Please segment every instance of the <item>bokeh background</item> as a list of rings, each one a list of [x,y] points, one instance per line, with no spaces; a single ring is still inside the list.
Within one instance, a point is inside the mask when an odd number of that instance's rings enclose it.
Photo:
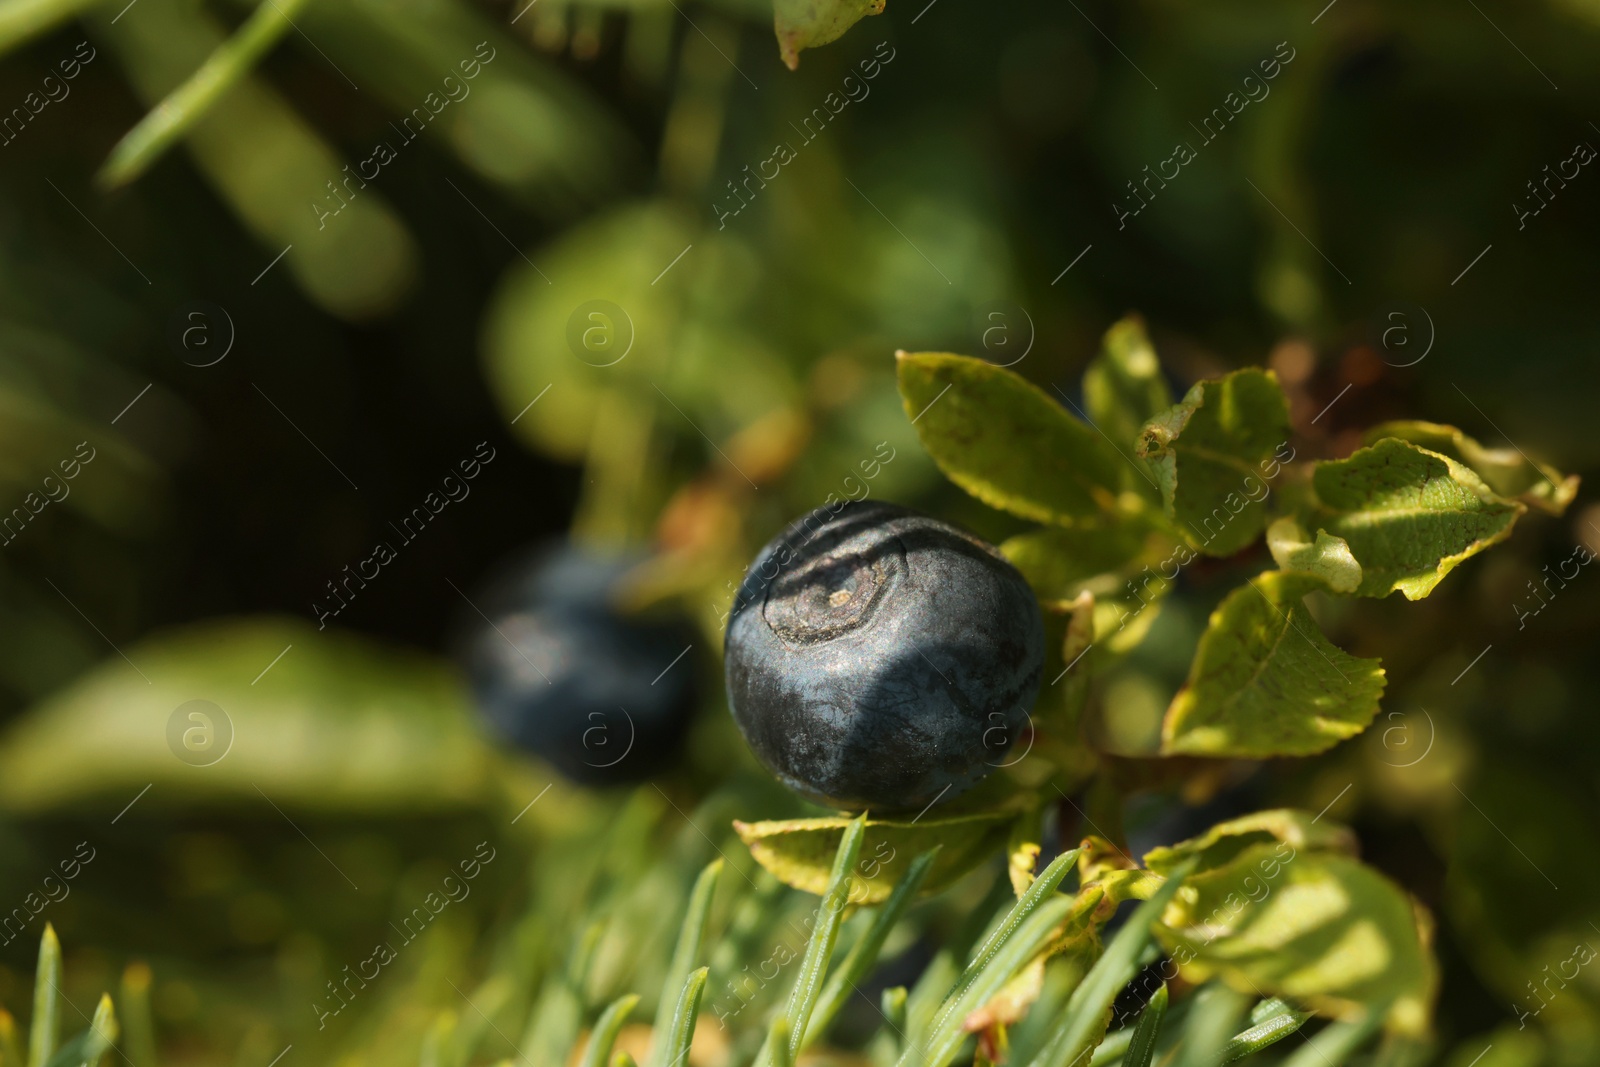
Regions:
[[[1589,0],[1119,4],[899,0],[786,70],[761,1],[267,0],[274,19],[231,0],[2,0],[0,31],[0,509],[26,509],[0,536],[0,905],[21,904],[63,860],[93,852],[68,890],[0,946],[0,1002],[21,1013],[44,920],[63,936],[71,1001],[84,1008],[144,960],[165,1061],[262,1065],[286,1045],[317,1061],[385,1062],[374,1049],[476,980],[479,936],[512,922],[529,956],[567,951],[558,908],[526,910],[571,879],[573,830],[619,820],[691,869],[712,853],[700,828],[799,810],[760,776],[727,723],[719,688],[718,623],[753,549],[878,456],[870,495],[926,508],[997,539],[1013,527],[947,485],[921,452],[892,384],[896,348],[983,354],[1070,398],[1103,330],[1127,311],[1142,313],[1176,387],[1244,363],[1270,364],[1290,393],[1303,455],[1340,455],[1382,418],[1431,418],[1586,476],[1594,475],[1600,181],[1586,164],[1600,143],[1600,8]],[[1507,545],[1461,568],[1429,600],[1348,603],[1323,621],[1333,638],[1388,668],[1385,713],[1366,734],[1319,758],[1217,772],[1204,788],[1147,791],[1125,813],[1132,840],[1153,843],[1256,805],[1326,807],[1359,830],[1365,855],[1433,909],[1443,970],[1437,1061],[1458,1067],[1590,1062],[1600,1046],[1600,970],[1586,969],[1543,1008],[1531,990],[1582,941],[1600,945],[1600,728],[1594,714],[1596,575],[1532,589],[1581,543],[1600,550],[1600,515],[1587,488],[1565,518],[1529,517]],[[567,535],[648,554],[631,592],[640,607],[676,606],[701,626],[683,669],[700,672],[706,697],[681,761],[643,798],[577,789],[482,732],[451,657],[499,561]],[[1260,555],[1195,571],[1098,702],[1106,746],[1133,756],[1147,747],[1212,604]],[[409,978],[319,1028],[312,998],[484,839],[498,859],[403,965]],[[118,141],[249,18],[264,45],[167,151],[118,170]],[[169,713],[192,698],[225,711],[233,747],[209,767],[181,761],[166,742]],[[410,540],[391,534],[465,460],[490,455],[478,475]],[[385,539],[399,549],[334,618],[327,590]],[[1138,187],[1182,141],[1194,152],[1176,178]],[[1198,127],[1247,91],[1253,98],[1210,138]]]

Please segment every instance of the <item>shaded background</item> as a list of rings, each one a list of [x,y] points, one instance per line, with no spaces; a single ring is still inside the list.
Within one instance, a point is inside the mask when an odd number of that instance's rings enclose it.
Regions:
[[[1176,386],[1231,366],[1268,362],[1288,389],[1304,455],[1340,455],[1381,418],[1431,418],[1586,476],[1594,466],[1596,204],[1591,168],[1533,191],[1581,142],[1600,144],[1599,8],[1590,3],[1005,5],[899,2],[786,71],[760,3],[514,4],[310,0],[258,67],[141,177],[110,189],[94,177],[120,138],[250,13],[235,3],[9,3],[0,9],[0,108],[16,108],[0,149],[0,506],[20,506],[85,441],[95,454],[59,500],[8,531],[0,561],[0,716],[18,720],[0,754],[0,895],[20,901],[82,840],[99,850],[66,897],[0,951],[0,1003],[24,1004],[40,922],[53,921],[67,946],[71,995],[83,1006],[133,958],[152,962],[156,1016],[174,1061],[263,1063],[290,1039],[331,1059],[336,1046],[304,1004],[410,899],[489,834],[508,851],[427,950],[462,968],[473,931],[518,908],[546,862],[540,838],[601,803],[565,786],[512,826],[551,774],[481,740],[446,654],[497,560],[560,533],[657,552],[641,598],[683,605],[704,627],[690,660],[713,690],[671,791],[696,798],[731,764],[751,768],[715,691],[718,621],[745,560],[786,520],[821,501],[882,444],[894,453],[870,493],[939,512],[997,539],[1013,527],[946,485],[921,454],[892,386],[895,348],[982,353],[1070,396],[1105,327],[1129,309],[1144,315]],[[1464,566],[1428,601],[1341,604],[1323,623],[1344,648],[1386,662],[1385,718],[1323,758],[1267,764],[1217,804],[1327,806],[1359,829],[1367,858],[1415,892],[1439,917],[1441,1062],[1590,1062],[1600,1021],[1600,980],[1588,971],[1522,1031],[1528,983],[1600,931],[1593,619],[1600,587],[1586,571],[1535,617],[1527,583],[1600,534],[1586,491],[1565,519],[1529,517],[1506,546]],[[1139,656],[1106,684],[1100,704],[1114,748],[1141,750],[1230,574],[1265,555],[1193,573]],[[320,632],[316,603],[483,441],[495,459]],[[211,699],[234,717],[239,748],[210,769],[177,761],[162,733],[176,698]],[[413,141],[395,130],[483,41],[495,56]],[[1209,144],[1193,129],[1267,58],[1294,57]],[[1201,825],[1175,794],[1130,804],[1129,829],[1158,837]],[[1129,188],[1183,141],[1197,156],[1133,218]],[[329,188],[382,140],[395,154],[344,206]],[[731,191],[781,142],[795,154],[771,181]],[[64,96],[32,112],[45,78],[88,55]],[[752,777],[746,818],[787,810]],[[829,121],[811,140],[795,128],[818,107]]]

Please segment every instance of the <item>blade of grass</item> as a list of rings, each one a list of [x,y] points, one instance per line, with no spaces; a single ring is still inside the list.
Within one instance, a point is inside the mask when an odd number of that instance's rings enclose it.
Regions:
[[[1073,993],[1062,1019],[1029,1067],[1070,1067],[1087,1058],[1102,1037],[1109,1022],[1111,1005],[1117,993],[1137,973],[1137,962],[1150,936],[1152,927],[1196,863],[1192,860],[1174,872],[1150,899],[1141,903]]]
[[[264,0],[233,35],[216,48],[192,75],[157,104],[114,147],[95,179],[103,188],[114,189],[135,180],[205,114],[210,107],[250,72],[255,63],[292,27],[292,18],[308,0]]]
[[[900,1064],[906,1067],[945,1067],[969,1035],[964,1026],[966,1018],[995,994],[1043,948],[1059,924],[1075,907],[1076,899],[1060,896],[1045,901],[1032,910],[1020,929],[1014,929],[996,951],[983,956],[983,964],[968,981],[962,982],[947,1000],[925,1039],[913,1043],[902,1053]]]
[[[781,1012],[773,1018],[767,1037],[767,1046],[770,1051],[772,1067],[793,1067],[793,1059],[789,1053],[790,1032],[787,1015]]]
[[[1310,1017],[1309,1013],[1298,1011],[1279,998],[1262,1001],[1251,1014],[1253,1025],[1237,1034],[1223,1047],[1216,1061],[1218,1065],[1229,1063],[1266,1048],[1299,1030]],[[1276,1011],[1263,1011],[1262,1008],[1276,1008]]]
[[[1057,857],[1037,878],[1002,920],[989,934],[944,1000],[943,1005],[929,1026],[929,1035],[948,1029],[950,1017],[962,1000],[965,991],[973,985],[989,964],[1021,926],[1056,892],[1066,875],[1073,867],[1081,850],[1073,849]],[[916,1040],[903,1054],[897,1067],[912,1067],[910,1058],[918,1046],[933,1047],[933,1043]]]
[[[1194,998],[1194,1007],[1185,1027],[1177,1058],[1178,1067],[1215,1067],[1221,1050],[1230,1043],[1229,1035],[1233,1033],[1249,1008],[1250,998],[1217,980],[1202,986]]]
[[[866,817],[865,813],[851,822],[842,835],[828,884],[818,909],[818,919],[813,929],[786,1009],[789,1031],[789,1057],[792,1061],[797,1056],[820,991],[823,978],[830,960],[844,910],[849,901],[852,873],[856,865],[865,831]]]
[[[93,5],[98,0],[8,0],[0,9],[0,54],[5,54],[76,16],[80,11]]]
[[[799,1045],[802,1050],[821,1038],[847,1000],[875,963],[888,936],[903,915],[930,868],[939,850],[937,846],[916,857],[887,900],[880,905],[869,929],[857,942],[829,978],[815,1006],[804,1041]]]
[[[657,1008],[650,1054],[647,1061],[654,1067],[667,1067],[664,1039],[676,1009],[669,996],[671,990],[682,985],[689,975],[699,951],[718,878],[723,868],[723,861],[719,859],[711,862],[702,870],[693,887],[673,955],[664,979],[662,996]]]
[[[662,1067],[679,1067],[686,1063],[692,1041],[702,995],[710,968],[703,966],[689,974],[677,1002],[671,1020],[669,1033],[664,1048],[667,1056]]]
[[[592,1030],[587,1048],[578,1067],[605,1067],[618,1033],[640,998],[637,994],[628,994],[618,999],[606,1008]]]
[[[1154,1055],[1157,1036],[1167,1008],[1169,997],[1168,987],[1164,981],[1149,1001],[1141,1014],[1130,1040],[1123,1067],[1149,1067]]]
[[[150,968],[145,963],[133,963],[126,968],[121,979],[120,1000],[122,1021],[125,1033],[124,1050],[134,1067],[158,1067],[150,995],[152,976]]]
[[[1307,1040],[1303,1046],[1282,1063],[1282,1067],[1340,1067],[1377,1029],[1387,1011],[1386,1005],[1370,1008],[1361,1018],[1352,1021],[1334,1023]]]
[[[58,989],[61,978],[61,955],[59,942],[52,925],[47,922],[42,935],[37,964],[33,1016],[30,1023],[28,1067],[44,1067],[55,1053],[58,1029]]]
[[[101,1067],[104,1054],[111,1049],[118,1035],[118,1027],[111,999],[108,994],[102,994],[88,1030],[76,1035],[62,1046],[47,1062],[46,1067]]]

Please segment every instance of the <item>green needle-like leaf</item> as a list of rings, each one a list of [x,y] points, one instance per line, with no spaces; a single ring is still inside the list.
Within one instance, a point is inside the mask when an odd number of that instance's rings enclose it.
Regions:
[[[1220,982],[1211,982],[1202,987],[1194,998],[1194,1004],[1185,1026],[1182,1041],[1178,1051],[1177,1067],[1216,1067],[1219,1051],[1230,1043],[1229,1037],[1245,1016],[1250,1004],[1250,998]]]
[[[579,1067],[605,1067],[618,1033],[640,998],[635,994],[628,994],[618,999],[608,1006],[594,1025],[588,1044]]]
[[[1334,1023],[1312,1037],[1283,1063],[1282,1067],[1341,1067],[1350,1057],[1376,1030],[1386,1011],[1381,1007],[1368,1010],[1361,1018],[1352,1021]]]
[[[997,981],[991,980],[1000,969],[995,963],[1007,946],[1047,903],[1056,904],[1052,899],[1067,873],[1073,869],[1081,850],[1074,849],[1059,856],[1042,872],[980,946],[947,995],[923,1039],[913,1041],[900,1058],[899,1067],[910,1067],[914,1063],[935,1062],[925,1058],[948,1046],[945,1056],[952,1055],[964,1033],[961,1028],[967,1014],[979,1005],[1015,972],[1014,966]],[[1073,902],[1069,899],[1065,911],[1052,907],[1051,914],[1061,910],[1056,922],[1066,914]],[[984,996],[974,996],[973,990],[981,987],[987,991]],[[1018,967],[1029,957],[1025,956],[1016,962]]]
[[[865,814],[851,821],[841,840],[827,890],[822,899],[817,918],[786,1009],[789,1031],[789,1051],[791,1060],[798,1055],[811,1015],[821,991],[822,980],[831,957],[844,909],[849,904],[854,872],[865,831]]]
[[[664,979],[663,994],[657,1008],[650,1061],[653,1067],[667,1067],[671,1062],[664,1044],[664,1037],[668,1032],[667,1026],[675,1011],[681,1010],[681,1004],[675,1007],[668,994],[686,981],[698,955],[717,881],[724,862],[720,859],[711,862],[702,870],[693,887],[673,955]]]
[[[103,187],[116,188],[136,179],[205,114],[210,107],[247,75],[258,60],[292,27],[292,19],[308,0],[262,0],[261,4],[230,38],[220,45],[187,80],[171,92],[116,144],[96,178]]]
[[[1139,957],[1150,940],[1152,927],[1179,889],[1196,862],[1191,860],[1179,867],[1155,893],[1135,910],[1073,993],[1062,1018],[1046,1043],[1032,1062],[1031,1067],[1070,1067],[1092,1050],[1102,1038],[1110,1021],[1112,1003],[1119,990],[1137,973]]]
[[[880,906],[869,929],[857,942],[829,978],[816,1003],[805,1039],[800,1045],[801,1050],[820,1039],[845,1003],[876,962],[885,941],[906,910],[930,868],[938,852],[936,848],[918,855],[889,898]]]
[[[45,1067],[55,1053],[58,1029],[58,1000],[61,977],[61,954],[59,942],[52,924],[46,923],[41,940],[37,964],[33,1014],[30,1027],[28,1067]]]
[[[779,1012],[773,1019],[769,1029],[766,1045],[770,1052],[772,1067],[793,1067],[794,1060],[789,1050],[790,1032],[787,1014]]]
[[[968,1016],[992,997],[1045,947],[1062,921],[1069,915],[1078,903],[1073,897],[1057,895],[1030,911],[1025,921],[991,952],[983,955],[981,966],[975,963],[950,995],[924,1038],[912,1041],[901,1057],[897,1067],[945,1067],[969,1035],[964,1025]]]
[[[118,1035],[118,1027],[111,999],[108,994],[102,994],[91,1022],[90,1028],[65,1043],[47,1062],[48,1067],[101,1067],[105,1053],[111,1049]]]
[[[1132,1036],[1123,1062],[1125,1067],[1149,1067],[1154,1055],[1156,1041],[1168,1004],[1169,996],[1167,983],[1163,982],[1151,998],[1141,1014]]]
[[[672,1015],[666,1041],[657,1043],[663,1050],[662,1067],[684,1067],[692,1041],[701,999],[709,971],[709,967],[700,967],[688,975]]]
[[[1217,1063],[1225,1064],[1266,1048],[1299,1030],[1310,1017],[1309,1013],[1298,1011],[1279,998],[1271,998],[1260,1003],[1252,1012],[1252,1025],[1233,1037],[1221,1051]]]

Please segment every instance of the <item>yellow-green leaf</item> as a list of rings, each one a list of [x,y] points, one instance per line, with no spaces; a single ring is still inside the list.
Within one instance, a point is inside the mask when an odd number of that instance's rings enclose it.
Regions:
[[[1301,600],[1321,583],[1316,578],[1267,571],[1234,590],[1214,612],[1201,639],[1186,684],[1169,706],[1163,725],[1162,753],[1255,758],[1316,753],[1365,729],[1377,712],[1385,678],[1378,660],[1353,657],[1328,642]]]
[[[1259,536],[1266,522],[1266,502],[1272,480],[1292,455],[1287,401],[1272,372],[1247,367],[1218,379],[1198,382],[1179,403],[1143,425],[1135,454],[1150,461],[1159,480],[1168,515],[1202,552],[1215,556],[1231,556]]]
[[[1342,593],[1354,593],[1362,582],[1362,570],[1345,540],[1319,529],[1313,540],[1305,529],[1292,517],[1287,516],[1274,521],[1267,531],[1267,543],[1272,556],[1282,570],[1312,575],[1324,581],[1332,591]]]
[[[951,480],[984,503],[1036,521],[1067,525],[1116,510],[1123,461],[1096,431],[1069,413],[1042,391],[1013,372],[978,359],[944,353],[898,353],[898,380],[907,415],[913,420],[925,449]]]
[[[231,801],[271,813],[264,796],[279,806],[349,811],[457,808],[482,804],[500,781],[493,752],[481,737],[467,695],[453,670],[420,652],[394,650],[352,635],[286,618],[217,620],[122,646],[121,651],[12,724],[0,746],[0,808],[41,810],[94,798],[124,804],[148,786],[152,790],[141,806],[186,800]]]
[[[1362,569],[1359,595],[1383,597],[1398,589],[1410,600],[1422,599],[1460,562],[1508,536],[1525,505],[1500,498],[1469,468],[1445,456],[1395,438],[1386,438],[1342,460],[1319,463],[1311,478],[1316,500],[1302,520],[1306,528],[1318,528],[1343,539]]]
[[[1467,465],[1500,497],[1514,499],[1553,514],[1561,514],[1574,498],[1581,480],[1575,475],[1564,475],[1549,465],[1532,460],[1514,447],[1503,449],[1487,448],[1454,426],[1414,420],[1381,423],[1367,432],[1364,443],[1371,444],[1386,438],[1399,438]]]
[[[790,70],[797,69],[800,51],[829,43],[837,39],[864,16],[880,14],[884,9],[886,0],[774,0],[775,29],[783,61]]]
[[[1142,425],[1172,406],[1173,400],[1141,318],[1132,314],[1112,326],[1104,336],[1100,353],[1087,367],[1083,379],[1083,394],[1088,416],[1116,447],[1131,457]],[[1124,484],[1139,493],[1159,494],[1152,470],[1129,463],[1124,469]]]
[[[1382,875],[1345,855],[1323,851],[1283,852],[1287,845],[1253,844],[1226,865],[1193,875],[1164,913],[1156,934],[1187,980],[1198,983],[1216,976],[1241,991],[1286,997],[1337,1018],[1354,1019],[1370,1008],[1388,1008],[1387,1026],[1398,1033],[1415,1034],[1425,1031],[1438,979],[1425,934],[1427,923],[1404,892]]]
[[[995,810],[955,815],[929,815],[913,821],[867,819],[851,902],[870,905],[886,899],[918,854],[942,844],[922,888],[933,892],[956,880],[1003,846],[1012,823],[1032,802],[1024,796]],[[735,821],[734,828],[759,863],[785,884],[820,896],[826,888],[831,866],[845,829],[853,820],[845,815],[748,823]]]
[[[1283,842],[1296,851],[1314,850],[1333,851],[1354,855],[1357,841],[1348,828],[1331,820],[1323,821],[1304,812],[1292,809],[1271,809],[1219,823],[1200,835],[1172,845],[1155,848],[1145,855],[1144,862],[1151,870],[1164,875],[1169,873],[1191,857],[1199,857],[1198,871],[1211,870],[1231,862],[1246,848],[1263,843]]]

